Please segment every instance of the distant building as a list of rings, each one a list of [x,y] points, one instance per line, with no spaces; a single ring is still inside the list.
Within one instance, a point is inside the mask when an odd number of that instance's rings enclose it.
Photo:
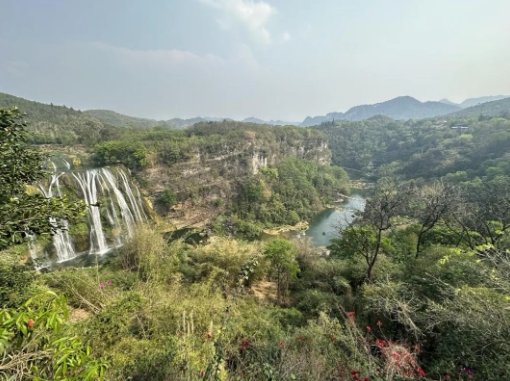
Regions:
[[[455,129],[461,131],[461,132],[466,130],[470,127],[466,126],[452,126],[451,129]]]

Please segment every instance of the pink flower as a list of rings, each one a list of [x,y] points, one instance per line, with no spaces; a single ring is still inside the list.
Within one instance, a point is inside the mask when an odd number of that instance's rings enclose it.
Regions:
[[[101,283],[99,287],[102,291],[103,290],[105,286],[104,283]]]
[[[112,285],[112,281],[110,280],[108,280],[107,283],[107,285]]]

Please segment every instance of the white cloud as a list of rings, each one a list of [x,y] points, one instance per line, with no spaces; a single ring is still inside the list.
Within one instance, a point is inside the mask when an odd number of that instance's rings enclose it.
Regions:
[[[291,36],[287,31],[283,34],[282,41],[283,43],[284,41],[284,43],[290,40],[291,40]]]
[[[237,24],[250,33],[251,37],[256,41],[267,44],[272,42],[271,34],[268,29],[267,25],[271,17],[277,13],[277,9],[264,1],[244,0],[198,0],[202,3],[216,9],[221,12],[221,16],[216,20],[222,29],[231,29],[233,25]]]

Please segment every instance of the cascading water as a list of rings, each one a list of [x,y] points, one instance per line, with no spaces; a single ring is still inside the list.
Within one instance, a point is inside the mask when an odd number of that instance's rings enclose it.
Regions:
[[[88,211],[90,222],[90,253],[101,254],[106,253],[109,249],[103,230],[100,211],[98,203],[97,192],[97,187],[96,180],[99,181],[100,186],[102,186],[99,175],[99,170],[93,169],[94,170],[89,170],[84,173],[73,173],[73,176],[76,180],[81,188],[85,203],[89,206]]]
[[[136,224],[147,222],[148,220],[139,190],[131,184],[125,171],[121,168],[104,168],[79,171],[69,171],[56,172],[57,166],[51,162],[46,167],[54,169],[46,186],[38,186],[45,197],[62,196],[63,193],[74,192],[78,198],[82,199],[87,206],[88,230],[88,241],[79,245],[69,232],[69,224],[65,221],[60,221],[60,225],[64,227],[54,235],[52,241],[52,248],[58,262],[70,260],[83,253],[96,254],[100,255],[122,245],[126,238],[132,236]],[[64,160],[64,165],[57,168],[71,168],[70,164]],[[30,247],[32,256],[40,256],[35,254],[33,242]],[[64,192],[60,182],[65,183]],[[49,221],[55,223],[58,221]]]
[[[58,229],[52,240],[57,255],[58,261],[66,261],[75,257],[76,253],[74,245],[68,231],[69,227],[67,220],[63,220],[59,222],[63,229]],[[62,196],[59,179],[64,174],[63,172],[58,175],[54,174],[51,175],[50,183],[48,189],[46,190],[40,185],[40,189],[44,196],[48,198],[55,196]],[[53,218],[51,218],[50,223],[56,226],[57,221]],[[56,193],[53,192],[55,187]]]

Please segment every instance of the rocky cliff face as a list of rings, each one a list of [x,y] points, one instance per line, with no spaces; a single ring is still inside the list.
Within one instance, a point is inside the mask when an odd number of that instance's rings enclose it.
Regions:
[[[152,199],[156,199],[165,189],[171,189],[177,194],[179,202],[171,211],[168,216],[169,220],[179,227],[192,224],[199,224],[205,222],[221,212],[223,207],[236,193],[236,186],[248,178],[259,173],[262,168],[278,164],[285,157],[292,156],[326,165],[330,165],[331,155],[325,138],[314,136],[309,138],[295,139],[282,139],[276,142],[267,142],[259,141],[255,138],[248,141],[242,146],[231,147],[227,144],[221,153],[210,154],[203,150],[197,149],[192,159],[169,166],[156,165],[136,174],[145,191]]]

